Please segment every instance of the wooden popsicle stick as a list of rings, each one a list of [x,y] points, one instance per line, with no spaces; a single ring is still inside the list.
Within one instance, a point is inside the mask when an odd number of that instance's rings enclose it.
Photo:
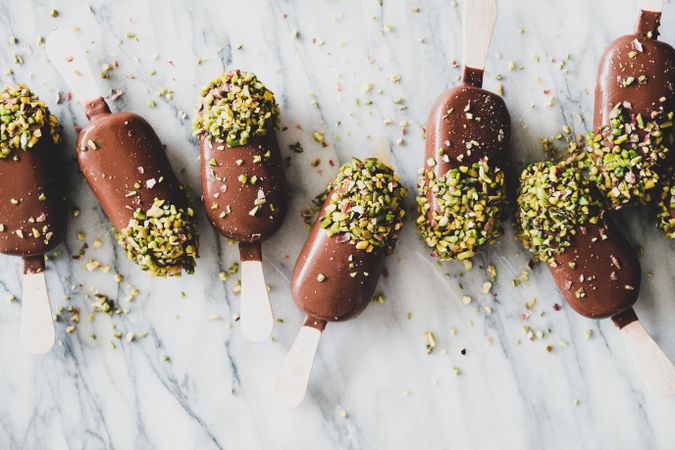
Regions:
[[[654,394],[660,397],[667,397],[675,395],[675,367],[670,360],[643,327],[638,319],[620,328],[621,333],[624,340],[635,363],[643,381]]]
[[[241,329],[244,336],[251,341],[258,342],[269,338],[273,330],[274,324],[274,319],[263,271],[262,261],[242,261],[241,266],[241,296],[240,319]]]
[[[288,354],[282,364],[276,378],[273,389],[275,400],[289,409],[295,408],[301,403],[305,396],[312,370],[315,356],[322,332],[317,328],[312,326],[304,325],[298,334]]]
[[[270,337],[274,326],[274,319],[262,265],[262,255],[260,241],[252,244],[240,243],[241,265],[241,291],[240,324],[242,333],[248,340],[256,342],[262,341]]]
[[[48,56],[75,95],[78,100],[83,103],[100,97],[96,82],[90,67],[87,61],[86,55],[76,34],[70,30],[64,29],[57,29],[48,36],[46,42],[46,48]]]
[[[640,10],[656,12],[662,12],[664,0],[639,0],[639,6]]]
[[[487,56],[494,30],[498,9],[496,0],[467,0],[464,11],[463,22],[463,43],[464,65],[471,68],[480,69],[484,69]]]
[[[55,342],[55,328],[45,279],[44,266],[44,255],[37,257],[24,258],[23,287],[20,332],[22,342],[25,349],[31,354],[44,354],[51,350]]]

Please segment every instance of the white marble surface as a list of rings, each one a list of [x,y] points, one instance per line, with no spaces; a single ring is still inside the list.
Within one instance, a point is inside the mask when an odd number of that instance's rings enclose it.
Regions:
[[[474,270],[465,274],[462,263],[435,264],[409,223],[380,285],[387,302],[371,305],[357,320],[329,326],[322,340],[308,397],[298,410],[284,412],[270,401],[271,381],[303,320],[288,292],[290,269],[307,233],[299,215],[340,163],[352,156],[378,155],[395,165],[407,185],[413,188],[423,152],[422,129],[435,96],[455,83],[459,71],[448,63],[461,58],[461,1],[345,1],[117,1],[84,5],[64,0],[0,3],[0,65],[3,82],[25,81],[47,101],[66,128],[70,203],[82,209],[80,217],[71,218],[62,256],[49,260],[47,277],[54,306],[72,304],[82,309],[82,322],[75,333],[66,335],[64,322],[57,326],[59,344],[44,357],[26,356],[19,343],[20,303],[5,300],[10,294],[20,298],[20,260],[0,256],[0,448],[409,449],[481,448],[538,449],[672,449],[675,444],[675,399],[656,399],[646,393],[616,328],[608,321],[598,323],[580,317],[564,306],[557,313],[552,306],[563,301],[545,267],[537,267],[519,287],[511,286],[529,260],[510,233],[474,261]],[[291,211],[281,231],[263,246],[276,317],[282,318],[271,342],[252,344],[244,340],[232,318],[240,306],[233,289],[236,276],[224,283],[217,276],[239,258],[235,247],[218,238],[200,211],[201,254],[196,275],[171,280],[151,279],[130,264],[111,239],[110,226],[74,163],[74,126],[85,123],[80,105],[67,101],[56,106],[56,92],[67,90],[35,38],[62,26],[79,28],[95,68],[118,61],[109,79],[98,80],[101,91],[124,90],[114,109],[139,112],[155,127],[183,181],[199,194],[198,154],[189,121],[199,87],[227,67],[253,70],[277,94],[286,131],[278,134],[285,156],[290,156]],[[563,123],[583,133],[591,110],[595,68],[605,44],[634,28],[636,1],[502,0],[485,86],[496,89],[495,73],[501,73],[515,129],[511,156],[518,164],[543,158],[538,139],[557,132]],[[670,357],[675,359],[675,246],[655,231],[646,210],[622,213],[621,221],[636,246],[643,246],[644,283],[636,312]],[[95,291],[106,294],[131,311],[127,315],[86,321]],[[489,262],[497,265],[496,298],[480,292]],[[113,321],[123,334],[148,332],[147,337],[111,346]],[[91,258],[114,266],[110,273],[84,271],[83,264]],[[81,261],[70,258],[79,252],[78,231],[85,232],[89,248]],[[433,331],[438,345],[431,356],[425,353],[423,333]],[[543,339],[528,340],[522,329],[527,325],[534,331],[551,329]],[[316,130],[324,132],[329,146],[324,149],[311,138]],[[176,90],[171,102],[156,96],[160,87]],[[662,39],[675,43],[675,27],[664,26]],[[538,300],[527,322],[520,317],[533,297]],[[674,24],[675,5],[667,3],[665,24]],[[287,145],[300,141],[305,153],[293,154]],[[141,291],[132,304],[125,300],[132,287]],[[401,145],[401,120],[411,123]],[[116,270],[126,278],[119,286],[112,278]],[[465,293],[475,298],[467,307],[460,299]],[[370,94],[361,91],[365,82],[374,85]],[[405,109],[393,102],[395,96],[404,99]],[[24,64],[14,63],[16,53],[23,54]],[[50,18],[51,7],[61,14]],[[519,69],[508,71],[511,60]],[[399,73],[398,85],[389,79]]]

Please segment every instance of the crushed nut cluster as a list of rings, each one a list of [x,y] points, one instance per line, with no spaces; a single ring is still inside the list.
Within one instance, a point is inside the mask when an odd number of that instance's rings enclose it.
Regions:
[[[531,251],[537,260],[552,262],[555,255],[562,253],[570,246],[579,226],[589,223],[594,224],[599,222],[602,212],[602,206],[598,200],[594,199],[590,183],[584,177],[580,169],[584,162],[577,158],[571,158],[558,164],[548,161],[531,164],[521,174],[517,198],[516,229],[523,246]]]
[[[13,150],[27,150],[35,146],[40,140],[44,134],[48,133],[55,144],[60,141],[61,128],[56,117],[50,113],[44,102],[34,95],[30,89],[24,84],[5,85],[0,92],[0,158],[7,158]]]
[[[657,227],[664,232],[668,238],[675,239],[675,175],[672,171],[667,181],[663,186],[657,208]]]
[[[193,273],[197,256],[197,232],[194,222],[194,213],[192,208],[183,209],[162,200],[155,199],[152,206],[144,213],[139,207],[135,212],[127,227],[117,233],[117,239],[126,252],[129,258],[145,270],[156,276],[180,276],[183,269],[189,274]]]
[[[417,221],[418,231],[428,246],[433,249],[433,256],[443,260],[464,260],[471,257],[482,247],[495,241],[501,233],[500,217],[505,196],[504,173],[498,168],[491,167],[484,159],[469,166],[461,166],[451,169],[444,175],[437,178],[433,170],[425,170],[418,182],[417,204],[419,215]],[[436,202],[436,208],[432,208],[426,197],[430,191]]]
[[[610,124],[606,125],[597,133],[590,133],[587,138],[586,148],[588,172],[590,178],[594,182],[610,208],[618,209],[624,206],[651,202],[652,194],[659,183],[660,174],[673,142],[672,134],[667,129],[672,127],[673,113],[656,112],[648,119],[639,114],[630,113],[630,104],[618,104],[610,114]]]
[[[353,158],[350,162],[343,165],[334,180],[328,184],[326,191],[315,199],[315,204],[322,204],[328,199],[320,225],[331,236],[338,235],[340,242],[351,242],[357,249],[371,252],[376,248],[383,248],[387,254],[392,254],[406,215],[404,200],[407,190],[393,170],[376,158],[370,158],[363,161]]]
[[[264,136],[270,125],[275,123],[279,113],[279,108],[275,100],[273,93],[264,86],[253,73],[234,70],[222,74],[204,87],[201,92],[201,100],[197,108],[193,122],[193,135],[221,142],[225,142],[230,146],[246,145],[251,137],[257,135]]]

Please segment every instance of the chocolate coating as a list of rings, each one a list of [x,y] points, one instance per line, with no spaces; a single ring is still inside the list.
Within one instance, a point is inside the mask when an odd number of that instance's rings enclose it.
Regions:
[[[307,325],[317,321],[342,321],[350,319],[362,312],[372,299],[383,267],[386,254],[382,248],[377,248],[371,252],[360,250],[348,242],[341,242],[338,236],[328,236],[327,230],[320,228],[321,221],[326,214],[324,209],[330,201],[330,194],[323,206],[306,242],[302,249],[294,267],[291,280],[291,292],[296,303],[308,316]],[[323,281],[319,281],[320,274],[326,277]],[[351,273],[357,273],[352,278]]]
[[[85,112],[90,121],[80,132],[77,143],[77,154],[81,170],[104,210],[118,231],[127,227],[136,209],[146,210],[151,207],[155,198],[162,199],[180,208],[188,208],[187,199],[171,167],[163,147],[158,137],[146,120],[136,114],[125,112],[112,114],[104,99],[98,98],[85,104]]]
[[[571,247],[561,254],[555,257],[556,267],[549,265],[550,270],[562,294],[573,309],[580,314],[588,318],[599,319],[613,316],[630,308],[637,301],[641,278],[641,267],[635,252],[616,226],[609,221],[605,221],[604,225],[587,225],[579,228]]]
[[[609,116],[612,110],[618,103],[629,102],[633,113],[649,118],[652,112],[662,110],[675,112],[675,49],[666,43],[657,41],[660,13],[642,11],[638,21],[636,33],[620,37],[611,43],[602,55],[598,69],[595,96],[594,126],[596,130],[609,123]],[[636,81],[625,87],[622,82],[632,76]],[[648,76],[644,83],[637,82],[641,75]],[[630,56],[631,52],[637,52],[634,57]]]
[[[612,320],[615,325],[620,329],[624,328],[624,327],[633,322],[638,321],[638,318],[633,308],[629,308],[624,311],[614,316],[612,316]]]
[[[278,230],[282,223],[287,209],[287,191],[280,150],[273,129],[268,129],[264,136],[254,135],[247,144],[235,147],[200,137],[202,191],[206,214],[214,228],[222,235],[228,238],[247,243],[257,242],[265,239]],[[254,176],[258,178],[254,185],[249,182],[243,183],[238,180],[241,175],[245,175],[249,181]],[[260,195],[261,190],[265,201],[257,207],[254,215],[251,214]],[[260,158],[260,162],[254,162],[254,157]],[[264,156],[269,152],[269,157]]]
[[[51,141],[49,134],[45,131],[41,140],[32,148],[26,151],[14,151],[5,159],[0,159],[0,190],[2,194],[0,201],[0,222],[4,227],[4,231],[0,232],[0,252],[24,257],[41,255],[57,246],[64,238],[66,223],[66,212],[61,173],[62,168],[58,146]],[[38,237],[34,235],[33,228],[39,232]],[[40,200],[40,194],[44,194],[44,200]],[[22,230],[17,235],[16,230]]]
[[[437,161],[433,169],[437,178],[443,176],[450,170],[461,165],[470,165],[485,157],[492,166],[499,167],[503,164],[504,151],[508,146],[511,133],[510,115],[503,99],[499,96],[481,88],[483,71],[465,67],[463,84],[446,91],[436,100],[428,119],[425,152],[425,160],[432,159]],[[432,191],[428,191],[427,200],[432,205],[432,209],[438,208]],[[480,144],[469,149],[466,144],[474,141]],[[439,153],[438,149],[443,149],[444,154],[448,156],[447,161]],[[431,209],[428,216],[431,221]],[[472,114],[470,119],[466,114]]]

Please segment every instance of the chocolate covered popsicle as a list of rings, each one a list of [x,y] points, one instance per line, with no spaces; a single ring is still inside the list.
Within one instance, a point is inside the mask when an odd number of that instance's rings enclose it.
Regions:
[[[445,260],[470,258],[483,247],[495,241],[501,233],[501,216],[505,195],[504,173],[500,170],[510,138],[510,115],[501,97],[482,88],[484,65],[496,18],[497,8],[495,0],[477,0],[466,3],[464,22],[465,60],[461,84],[445,92],[437,99],[428,119],[425,156],[425,166],[419,173],[417,203],[419,215],[417,221],[418,231],[436,259]]]
[[[542,162],[529,165],[521,175],[518,196],[518,207],[519,237],[524,246],[534,254],[536,260],[547,262],[563,296],[578,313],[587,317],[598,319],[613,316],[631,307],[637,300],[640,283],[640,265],[636,255],[625,239],[612,223],[605,218],[602,204],[594,197],[591,184],[584,178],[575,158],[562,163]]]
[[[83,104],[89,122],[80,132],[77,142],[77,156],[81,171],[114,226],[115,236],[129,258],[143,270],[154,276],[178,276],[184,272],[193,273],[197,256],[197,233],[194,214],[185,191],[172,169],[163,146],[150,124],[140,116],[128,112],[112,113],[107,103],[97,92],[94,80],[76,36],[66,30],[57,30],[48,37],[47,46],[49,56]]]
[[[142,269],[156,276],[180,276],[182,272],[193,273],[197,254],[197,233],[193,208],[189,204],[185,190],[174,174],[160,140],[148,122],[138,115],[128,112],[112,113],[104,99],[100,97],[85,103],[85,113],[90,122],[81,130],[77,142],[78,163],[87,181],[114,226],[116,238],[130,259]]]
[[[220,235],[239,242],[242,265],[241,306],[241,327],[245,336],[254,341],[264,340],[271,334],[274,322],[262,267],[262,242],[279,229],[285,216],[287,207],[287,191],[280,150],[275,135],[279,109],[272,92],[252,73],[233,70],[220,75],[203,88],[193,122],[194,134],[199,137],[203,196],[204,206],[210,222]]]
[[[60,243],[64,237],[66,223],[65,204],[61,174],[62,166],[58,149],[61,129],[57,119],[40,99],[25,84],[5,85],[0,92],[0,190],[2,194],[0,205],[0,252],[22,257],[24,264],[21,335],[24,346],[30,353],[44,353],[50,350],[54,343],[55,333],[44,275],[45,265],[44,254]]]
[[[407,191],[392,169],[374,157],[362,161],[355,159],[343,165],[336,176],[319,199],[322,207],[294,267],[291,282],[291,291],[296,304],[306,315],[305,322],[280,370],[275,387],[276,395],[289,407],[297,406],[304,398],[319,338],[327,323],[351,319],[360,313],[372,299],[386,256],[392,254],[406,215],[403,200]]]
[[[598,70],[595,94],[594,132],[589,135],[586,148],[589,157],[590,175],[610,207],[615,209],[640,203],[646,203],[657,197],[659,181],[673,160],[673,139],[672,126],[675,107],[675,48],[658,40],[662,0],[643,0],[640,5],[640,13],[635,33],[618,38],[608,46],[601,58]]]
[[[640,264],[636,254],[619,230],[604,216],[603,205],[594,197],[593,186],[582,174],[583,161],[575,156],[562,163],[542,162],[529,165],[521,174],[517,202],[518,236],[525,247],[531,251],[537,260],[546,262],[560,291],[570,306],[581,315],[594,319],[611,318],[621,331],[647,384],[656,392],[662,395],[675,394],[675,371],[672,364],[641,326],[632,307],[638,299],[641,277]]]

